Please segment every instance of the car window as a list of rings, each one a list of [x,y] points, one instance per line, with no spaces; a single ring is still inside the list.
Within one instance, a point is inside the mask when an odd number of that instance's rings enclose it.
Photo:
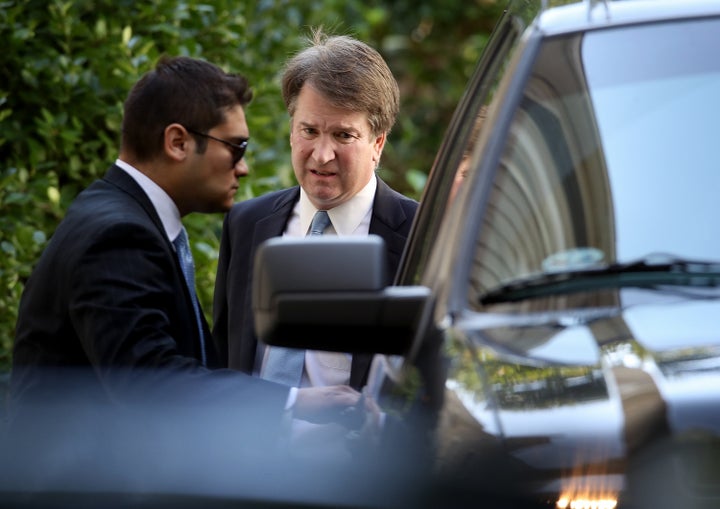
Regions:
[[[715,147],[717,136],[717,116],[720,112],[720,60],[711,56],[718,47],[719,21],[696,21],[689,26],[680,23],[638,28],[634,30],[620,30],[608,37],[587,36],[583,45],[584,60],[592,63],[586,71],[605,155],[609,179],[612,184],[612,205],[616,216],[614,258],[624,260],[645,256],[649,250],[676,254],[693,259],[720,259],[720,246],[711,232],[711,218],[718,215],[719,209],[716,194],[720,187],[719,159]],[[622,80],[608,80],[612,63],[606,58],[607,52],[629,54],[623,62]],[[636,35],[649,42],[641,46],[631,43]]]
[[[416,217],[412,233],[405,250],[406,256],[400,266],[397,283],[408,285],[419,284],[422,273],[438,235],[438,231],[446,211],[469,169],[466,164],[487,113],[487,106],[524,29],[540,7],[522,3],[519,7],[507,11],[499,22],[456,110],[429,175],[428,183],[421,200],[421,206]]]
[[[470,303],[478,303],[478,296],[509,282],[543,272],[623,262],[655,253],[666,253],[685,258],[720,261],[720,237],[713,235],[712,220],[720,211],[717,191],[720,187],[714,123],[720,108],[720,60],[714,57],[720,20],[698,20],[625,27],[552,38],[544,42],[508,135],[478,236],[469,287]]]

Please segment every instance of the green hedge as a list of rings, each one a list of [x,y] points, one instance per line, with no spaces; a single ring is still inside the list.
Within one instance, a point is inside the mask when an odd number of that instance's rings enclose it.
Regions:
[[[256,97],[247,110],[252,139],[248,157],[251,175],[245,179],[237,199],[244,199],[294,183],[289,157],[287,118],[279,92],[278,76],[284,60],[301,46],[310,26],[323,25],[330,32],[352,34],[378,48],[386,57],[402,86],[401,119],[390,137],[381,174],[398,189],[417,198],[449,118],[500,8],[493,0],[466,5],[462,0],[443,0],[420,4],[404,0],[368,3],[357,0],[321,0],[302,2],[284,0],[244,2],[226,0],[86,1],[78,0],[0,1],[0,154],[0,287],[0,372],[9,369],[18,304],[25,280],[69,203],[81,189],[102,175],[118,154],[122,103],[131,86],[162,54],[187,55],[207,59],[230,71],[244,73],[252,82]],[[198,291],[209,317],[222,217],[195,214],[186,218],[196,260]]]

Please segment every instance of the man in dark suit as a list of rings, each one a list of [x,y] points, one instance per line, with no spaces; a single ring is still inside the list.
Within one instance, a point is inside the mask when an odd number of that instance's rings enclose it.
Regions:
[[[14,347],[10,394],[15,407],[81,398],[83,402],[114,403],[223,404],[230,409],[247,408],[250,415],[258,405],[270,410],[279,420],[286,408],[321,419],[354,404],[360,396],[348,387],[334,387],[326,391],[289,391],[286,387],[227,370],[215,370],[219,364],[208,326],[198,305],[190,268],[186,277],[178,254],[188,254],[187,245],[177,243],[186,234],[180,219],[191,212],[224,212],[232,206],[240,177],[249,172],[243,157],[249,136],[244,108],[253,96],[244,77],[226,73],[213,64],[190,58],[164,58],[134,86],[125,102],[120,155],[105,176],[80,194],[66,213],[26,285],[20,305]],[[69,382],[77,375],[80,385],[70,387]]]
[[[392,278],[398,266],[418,203],[394,191],[375,174],[386,141],[399,109],[399,90],[392,73],[380,55],[366,44],[347,36],[327,36],[317,31],[309,46],[289,61],[282,77],[283,97],[291,119],[290,139],[293,167],[299,186],[276,192],[235,205],[226,217],[223,229],[214,300],[214,336],[223,362],[233,369],[273,379],[268,373],[271,353],[276,347],[264,347],[255,337],[251,307],[252,263],[258,245],[273,236],[305,236],[317,211],[327,211],[331,224],[324,228],[324,234],[353,235],[377,234],[384,239]],[[298,386],[321,386],[347,383],[359,390],[366,382],[372,356],[309,351],[305,353],[301,376],[295,378]]]

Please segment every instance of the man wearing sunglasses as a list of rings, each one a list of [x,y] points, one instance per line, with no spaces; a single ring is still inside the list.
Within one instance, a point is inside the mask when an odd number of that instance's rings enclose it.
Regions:
[[[15,408],[68,400],[80,394],[83,401],[125,403],[222,405],[229,410],[246,408],[248,415],[257,415],[259,407],[267,409],[279,425],[286,408],[323,422],[357,402],[359,394],[348,387],[288,391],[287,387],[228,370],[214,370],[220,366],[209,329],[196,298],[190,252],[181,218],[192,212],[225,212],[232,207],[239,179],[249,171],[243,158],[249,137],[244,109],[253,96],[244,76],[227,74],[215,65],[189,57],[164,58],[133,87],[125,103],[120,154],[106,174],[78,196],[56,230],[27,283],[20,305],[14,348],[11,395]],[[77,374],[81,380],[80,387],[68,385]]]

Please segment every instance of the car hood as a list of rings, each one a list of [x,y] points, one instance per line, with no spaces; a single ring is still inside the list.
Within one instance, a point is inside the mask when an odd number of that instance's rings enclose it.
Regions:
[[[621,396],[632,389],[637,390],[639,376],[654,389],[667,407],[667,419],[671,429],[678,431],[701,430],[720,434],[720,330],[716,324],[720,313],[720,300],[672,293],[666,294],[636,288],[621,291],[616,306],[558,311],[470,320],[461,325],[464,334],[468,333],[474,344],[499,361],[538,370],[589,369],[602,373],[607,382],[610,396],[616,391]]]
[[[670,428],[677,433],[711,433],[720,436],[720,331],[716,325],[720,312],[720,301],[678,299],[673,302],[666,302],[634,307],[624,310],[620,317],[628,329],[629,335],[625,341],[616,341],[615,345],[623,345],[627,351],[634,346],[634,353],[624,358],[611,357],[611,365],[642,370],[650,376],[667,407],[667,418]]]
[[[712,466],[698,471],[698,452],[720,451],[720,332],[713,322],[720,313],[720,301],[633,290],[621,294],[617,306],[524,314],[475,314],[463,317],[447,332],[447,358],[452,359],[446,382],[445,401],[438,431],[441,459],[455,463],[469,453],[478,456],[499,441],[512,458],[547,482],[555,482],[557,491],[563,491],[569,479],[601,480],[605,490],[618,493],[626,484],[626,474],[637,457],[644,457],[659,444],[671,448],[674,462],[693,466],[693,479],[711,478],[720,469]],[[693,454],[677,457],[677,447],[694,450]]]

